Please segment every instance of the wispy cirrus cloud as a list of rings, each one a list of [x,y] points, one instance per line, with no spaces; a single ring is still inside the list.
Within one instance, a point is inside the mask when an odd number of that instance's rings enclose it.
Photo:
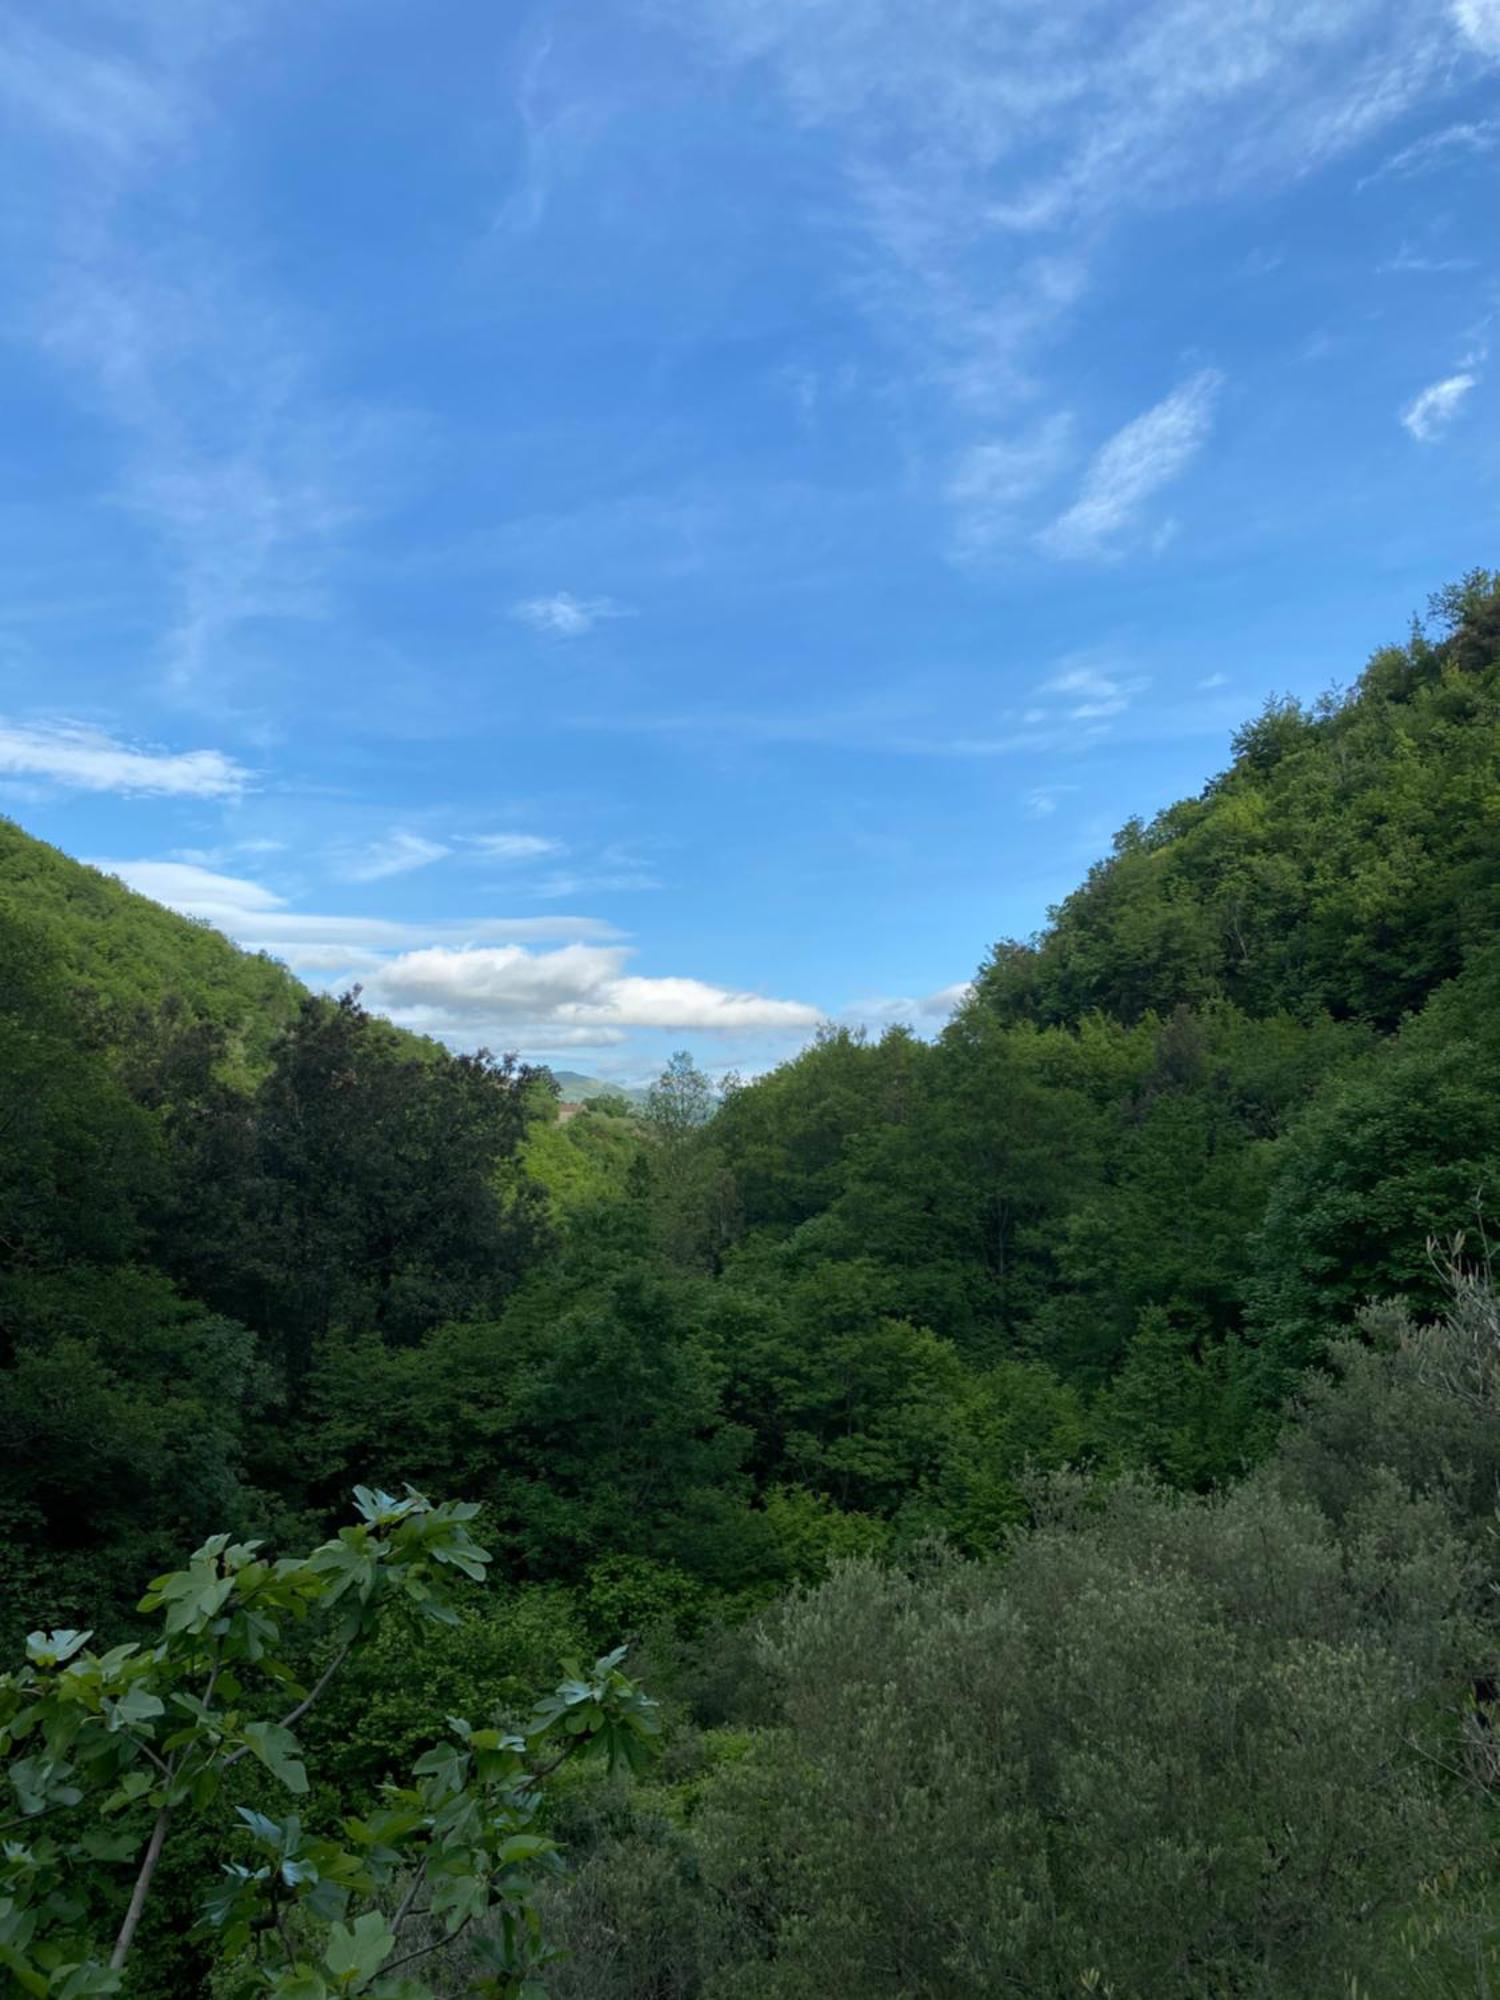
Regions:
[[[1035,819],[1050,817],[1055,814],[1063,798],[1078,788],[1069,784],[1049,784],[1030,788],[1025,795],[1024,808],[1027,817]]]
[[[268,951],[301,972],[343,974],[345,983],[380,965],[388,955],[441,943],[455,948],[496,943],[536,943],[617,938],[615,927],[598,918],[561,913],[540,917],[483,917],[421,920],[311,911],[294,908],[286,895],[264,882],[173,858],[95,859],[92,865],[114,875],[135,890],[188,915],[205,919],[245,948]]]
[[[1460,29],[1475,47],[1487,55],[1500,57],[1500,0],[1453,0],[1453,15]]]
[[[359,882],[381,881],[427,867],[447,857],[453,851],[448,844],[404,829],[397,829],[383,839],[343,855],[338,862],[339,870],[348,880]]]
[[[127,743],[87,724],[65,721],[13,725],[0,720],[0,774],[75,790],[204,799],[231,799],[240,795],[250,782],[250,772],[233,758],[216,749],[173,751]]]
[[[844,1011],[843,1018],[853,1024],[866,1027],[917,1026],[930,1028],[947,1020],[969,997],[973,990],[972,981],[963,980],[925,994],[912,996],[881,996],[854,1003]]]
[[[86,152],[101,171],[115,175],[172,149],[192,127],[192,99],[180,77],[116,52],[81,47],[49,32],[39,24],[11,14],[0,21],[0,99],[9,105],[12,117],[30,123],[46,140]]]
[[[321,616],[329,567],[351,527],[378,506],[394,458],[391,443],[410,426],[329,397],[319,388],[309,324],[286,312],[225,251],[222,217],[206,228],[181,204],[159,195],[210,161],[223,141],[214,106],[230,52],[250,36],[266,10],[248,0],[218,8],[121,10],[64,35],[0,14],[0,101],[9,107],[7,148],[46,147],[46,165],[35,180],[51,197],[0,210],[1,243],[18,278],[12,328],[34,343],[85,407],[112,428],[121,446],[119,473],[99,496],[135,515],[166,558],[172,607],[157,643],[157,666],[167,686],[183,695],[227,672],[236,636],[253,621]]]
[[[1440,440],[1447,432],[1480,379],[1475,366],[1467,366],[1453,374],[1434,382],[1422,390],[1400,414],[1400,423],[1419,444],[1432,444]]]
[[[1060,477],[1073,455],[1074,421],[1068,413],[1056,412],[1028,431],[1011,437],[987,440],[969,446],[957,459],[947,485],[947,497],[954,509],[957,526],[954,549],[961,558],[988,557],[1011,544],[1030,504]]]
[[[512,616],[537,631],[557,638],[576,638],[591,632],[600,622],[633,615],[631,608],[607,597],[581,598],[567,591],[560,591],[552,594],[523,600],[512,606]]]
[[[465,844],[478,855],[486,859],[507,862],[522,862],[559,856],[567,851],[565,843],[550,837],[518,832],[498,832],[470,837]]]
[[[1055,703],[1069,722],[1102,722],[1123,713],[1136,695],[1148,684],[1144,676],[1126,674],[1091,661],[1083,660],[1067,664],[1040,686],[1038,695]],[[1046,711],[1032,711],[1030,719],[1041,721]]]
[[[1152,497],[1184,474],[1207,442],[1212,426],[1214,407],[1223,379],[1217,370],[1204,368],[1161,401],[1125,425],[1100,449],[1087,470],[1077,500],[1043,532],[1040,543],[1054,555],[1095,559],[1115,555],[1139,534],[1143,512]]]
[[[1111,237],[1142,213],[1206,205],[1287,185],[1367,143],[1426,101],[1437,101],[1499,45],[1493,0],[1346,0],[1325,6],[1270,0],[1247,9],[1212,0],[1149,0],[1129,8],[1083,0],[1043,7],[1034,0],[951,0],[937,33],[926,0],[710,0],[692,13],[693,30],[717,58],[753,67],[776,82],[800,123],[829,137],[842,162],[848,198],[843,246],[848,281],[886,337],[904,341],[914,385],[947,391],[950,425],[967,429],[942,486],[956,515],[959,553],[987,553],[1030,532],[1025,505],[1047,462],[1011,442],[1016,416],[1057,401],[1048,351],[1091,294]],[[1041,546],[1056,554],[1094,553],[1107,538],[1108,495],[1098,494]],[[1030,433],[1039,445],[1057,441],[1058,411]]]
[[[1486,158],[1500,148],[1500,119],[1458,122],[1441,128],[1401,148],[1355,184],[1358,192],[1387,179],[1408,179],[1447,169],[1460,161]]]

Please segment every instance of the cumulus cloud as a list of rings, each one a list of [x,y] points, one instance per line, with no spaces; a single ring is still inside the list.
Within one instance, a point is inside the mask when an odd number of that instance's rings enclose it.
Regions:
[[[246,788],[250,774],[233,759],[218,750],[206,749],[178,752],[130,745],[88,725],[66,722],[30,725],[0,723],[0,776],[12,775],[88,791],[204,798],[234,798]]]
[[[688,977],[646,977],[628,973],[629,949],[578,942],[542,953],[516,946],[430,947],[403,954],[385,964],[370,982],[371,994],[396,1020],[428,1031],[454,1035],[481,1025],[485,1030],[540,1027],[575,1034],[593,1030],[614,1041],[633,1028],[704,1032],[806,1032],[818,1026],[820,1011],[800,1002],[729,989]]]
[[[1136,529],[1148,500],[1185,473],[1208,439],[1222,377],[1217,370],[1204,368],[1158,403],[1125,425],[1100,449],[1086,472],[1077,500],[1042,533],[1041,544],[1054,554],[1067,557],[1098,557],[1116,553]]]
[[[1468,368],[1433,383],[1419,393],[1400,416],[1400,422],[1415,440],[1424,444],[1435,443],[1445,434],[1468,396],[1477,384],[1479,376]]]
[[[213,924],[246,948],[267,951],[316,983],[335,990],[360,982],[369,1002],[402,1025],[470,1047],[480,1042],[532,1049],[618,1045],[634,1031],[656,1029],[696,1033],[807,1034],[823,1017],[812,1005],[681,976],[647,977],[628,970],[632,952],[610,925],[588,917],[408,921],[300,912],[266,884],[180,860],[97,860],[136,891]]]
[[[587,599],[563,591],[522,601],[512,606],[513,616],[540,632],[554,637],[571,638],[588,634],[602,621],[631,615],[629,608],[607,597]]]

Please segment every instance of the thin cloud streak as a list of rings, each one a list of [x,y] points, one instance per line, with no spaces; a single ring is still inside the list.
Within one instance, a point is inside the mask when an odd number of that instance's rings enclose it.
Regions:
[[[925,0],[711,0],[693,14],[694,31],[713,56],[769,74],[802,125],[833,136],[853,203],[845,241],[846,278],[883,334],[905,340],[916,383],[946,389],[954,421],[980,430],[952,459],[944,487],[956,515],[959,554],[992,553],[1012,535],[1028,467],[999,453],[985,466],[992,419],[1056,398],[1048,383],[1047,349],[1090,292],[1094,269],[1112,234],[1134,216],[1284,187],[1355,149],[1460,82],[1477,52],[1489,53],[1497,0],[1351,0],[1317,8],[1299,0],[1267,0],[1249,11],[1214,0],[1150,0],[1131,9],[1015,0],[952,0],[937,34]],[[1088,510],[1061,525],[1048,553],[1075,554],[1100,542]]]
[[[631,608],[606,597],[583,599],[564,590],[553,594],[520,601],[512,607],[512,616],[539,632],[557,638],[577,638],[592,632],[601,621],[632,616]]]
[[[1477,385],[1479,378],[1475,372],[1465,369],[1430,385],[1421,391],[1401,414],[1400,423],[1419,444],[1435,444],[1449,429],[1467,398]]]
[[[175,752],[129,745],[89,725],[65,721],[28,725],[0,723],[0,775],[40,780],[64,788],[95,792],[205,799],[235,799],[251,783],[251,774],[234,759],[214,748]]]
[[[158,220],[142,196],[218,140],[213,96],[226,50],[262,11],[240,4],[215,10],[209,23],[174,10],[164,26],[147,10],[128,24],[134,46],[127,56],[0,21],[0,97],[11,102],[16,139],[43,140],[56,154],[44,180],[55,199],[7,215],[10,260],[28,280],[14,323],[125,443],[124,473],[107,497],[140,518],[170,560],[175,609],[159,640],[159,667],[168,689],[182,696],[229,671],[232,643],[249,620],[320,617],[331,563],[342,541],[382,498],[399,426],[380,413],[334,403],[316,388],[305,325],[294,328],[221,252],[221,230],[209,236],[180,219]]]
[[[347,879],[356,882],[373,882],[388,879],[427,867],[447,857],[453,851],[447,844],[404,830],[396,830],[386,838],[344,859],[341,871]]]
[[[1457,160],[1486,158],[1500,147],[1500,118],[1457,123],[1428,134],[1396,152],[1356,183],[1357,193],[1386,180],[1412,178],[1450,167]]]
[[[1147,502],[1163,488],[1183,475],[1205,445],[1211,432],[1215,404],[1223,379],[1217,370],[1204,369],[1119,431],[1099,451],[1084,478],[1078,499],[1038,538],[1049,553],[1072,558],[1096,558],[1118,553],[1122,544],[1135,533]]]
[[[360,964],[379,962],[368,955],[419,948],[437,942],[459,947],[489,943],[607,940],[619,937],[615,927],[601,919],[565,914],[543,917],[409,920],[294,911],[284,896],[263,883],[214,871],[191,863],[150,859],[97,859],[91,865],[116,876],[129,887],[180,912],[210,922],[245,948],[267,951],[292,963],[327,970],[339,954],[366,954]]]

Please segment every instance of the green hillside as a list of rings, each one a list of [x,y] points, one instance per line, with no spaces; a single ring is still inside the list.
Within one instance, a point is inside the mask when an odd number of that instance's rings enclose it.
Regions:
[[[767,1076],[720,1092],[681,1054],[647,1095],[568,1110],[540,1073],[415,1041],[6,827],[0,882],[0,1621],[32,1662],[0,1683],[0,1746],[17,1803],[0,1869],[0,1965],[41,1996],[451,2000],[464,1993],[588,2000],[1078,2000],[1471,2000],[1500,1990],[1494,1499],[1500,1483],[1500,1318],[1491,1259],[1500,1171],[1500,577],[1471,576],[1338,697],[1270,707],[1199,796],[1130,828],[1036,939],[999,945],[940,1036],[829,1030]],[[578,1775],[538,1809],[548,1731],[618,1753],[611,1783]],[[123,1986],[102,1965],[130,1917],[132,1868],[151,1840],[168,1845]],[[670,1742],[652,1770],[653,1723],[611,1649],[635,1641]],[[527,1736],[510,1732],[559,1659],[580,1663]]]
[[[305,991],[289,972],[268,957],[240,950],[210,926],[174,913],[105,874],[32,837],[9,819],[0,818],[0,907],[41,937],[69,980],[116,1012],[155,1011],[169,998],[192,1017],[223,1029],[236,1058],[252,1069],[262,1063],[276,1034],[292,1020]]]
[[[1119,833],[1114,851],[1060,907],[1038,945],[1002,947],[980,979],[981,1000],[1007,1017],[1074,1023],[1096,1008],[1124,1021],[1221,996],[1252,1013],[1328,1014],[1389,1029],[1500,930],[1500,610],[1490,576],[1480,572],[1434,599],[1435,634],[1377,652],[1347,696],[1329,696],[1309,709],[1277,701],[1238,733],[1232,765],[1199,794]]]

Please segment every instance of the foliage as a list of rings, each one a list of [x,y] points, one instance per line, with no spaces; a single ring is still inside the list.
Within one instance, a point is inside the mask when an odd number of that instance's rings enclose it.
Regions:
[[[1012,1993],[1042,2000],[1093,1992],[1171,2000],[1317,2000],[1332,1992],[1465,1999],[1494,1990],[1500,1932],[1488,1833],[1495,1765],[1487,1715],[1466,1692],[1475,1663],[1493,1659],[1493,1502],[1500,1409],[1500,1323],[1493,1291],[1463,1274],[1447,1319],[1429,1330],[1401,1318],[1376,1347],[1346,1345],[1339,1380],[1316,1379],[1284,1444],[1264,1469],[1228,1495],[1186,1500],[1148,1482],[1054,1481],[1037,1496],[1038,1519],[997,1564],[926,1554],[901,1567],[853,1559],[762,1622],[759,1653],[777,1691],[769,1720],[698,1739],[689,1765],[577,1831],[584,1850],[576,1877],[553,1896],[573,1959],[560,1978],[561,1996],[675,1995],[677,2000],[855,2000],[888,1989],[922,2000]]]
[[[31,1666],[51,1701],[99,1671],[87,1745],[166,1786],[150,1757],[241,1779],[202,1806],[178,1801],[129,1977],[144,2000],[190,1989],[216,1955],[216,2000],[236,2000],[269,1966],[224,1961],[225,1934],[190,1930],[188,1886],[233,1849],[256,1939],[331,1987],[395,1931],[415,1831],[356,1852],[342,1821],[470,1810],[440,1793],[458,1758],[516,1839],[577,1828],[587,1851],[577,1893],[545,1885],[581,1953],[562,1989],[622,1997],[1106,1992],[1199,2000],[1488,1991],[1500,1888],[1471,1809],[1493,1799],[1494,1326],[1477,1250],[1432,1254],[1493,1211],[1500,1121],[1500,579],[1478,572],[1439,597],[1429,630],[1375,656],[1349,694],[1267,707],[1202,794],[1130,826],[1036,940],[999,943],[942,1033],[825,1031],[775,1071],[718,1087],[682,1052],[651,1091],[563,1107],[550,1073],[424,1042],[253,957],[0,825],[0,1618],[117,1628],[123,1651]],[[232,1731],[282,1719],[272,1674],[238,1670],[237,1719],[210,1745],[192,1708],[104,1727],[150,1664],[150,1699],[204,1699],[204,1640],[152,1632],[123,1589],[215,1530],[296,1547],[330,1532],[352,1479],[470,1494],[509,1588],[419,1647],[399,1589],[296,1730],[315,1779],[290,1832],[280,1781]],[[435,1714],[505,1736],[548,1659],[638,1636],[681,1698],[680,1748],[641,1798],[565,1784],[541,1807],[531,1751],[428,1741]],[[34,1938],[109,1939],[125,1901],[105,1862],[81,1872]],[[312,1589],[277,1610],[279,1667],[312,1683],[337,1649]],[[461,1981],[527,1933],[477,1913],[449,1962]],[[379,1969],[435,1940],[419,1899]],[[128,1800],[120,1820],[140,1848],[152,1809]]]
[[[0,915],[34,935],[58,961],[64,979],[117,1022],[155,1013],[168,1000],[223,1033],[235,1073],[248,1077],[259,1071],[274,1037],[294,1017],[302,992],[293,977],[267,956],[240,951],[210,927],[167,910],[115,880],[26,835],[13,822],[0,817]]]
[[[358,1520],[304,1559],[266,1557],[261,1544],[214,1536],[179,1570],[155,1579],[140,1609],[162,1615],[158,1639],[93,1651],[88,1629],[32,1633],[24,1666],[0,1679],[0,1738],[15,1806],[0,1872],[0,1961],[22,1993],[65,2000],[129,1990],[133,1948],[166,1842],[179,1827],[231,1801],[240,1841],[200,1912],[234,1990],[307,2000],[366,1993],[374,2000],[417,2000],[431,1990],[405,1968],[425,1962],[477,1923],[495,1918],[471,1992],[518,2000],[542,1995],[541,1971],[551,1956],[534,1903],[537,1880],[557,1866],[557,1844],[534,1827],[543,1781],[569,1759],[598,1752],[614,1767],[642,1768],[658,1728],[652,1705],[621,1673],[622,1649],[584,1670],[574,1666],[519,1733],[449,1717],[446,1738],[419,1756],[407,1784],[385,1783],[374,1808],[339,1814],[337,1833],[318,1833],[290,1803],[279,1816],[232,1799],[231,1771],[251,1757],[293,1803],[312,1789],[297,1726],[350,1656],[391,1617],[453,1626],[460,1581],[482,1582],[491,1557],[472,1538],[473,1503],[431,1503],[410,1488],[404,1498],[358,1487]],[[294,1628],[311,1619],[327,1657],[310,1689],[297,1686],[287,1647]],[[111,1870],[135,1871],[128,1898]]]

